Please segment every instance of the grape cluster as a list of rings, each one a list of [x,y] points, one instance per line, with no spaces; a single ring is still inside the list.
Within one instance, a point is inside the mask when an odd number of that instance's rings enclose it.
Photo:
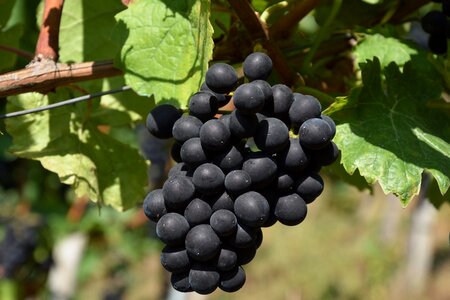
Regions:
[[[261,228],[271,226],[278,222],[291,226],[301,223],[306,217],[308,204],[314,201],[323,191],[323,181],[318,172],[322,166],[329,165],[337,159],[338,150],[332,140],[337,129],[331,118],[321,115],[321,106],[318,100],[311,96],[292,92],[290,88],[282,84],[271,86],[266,80],[272,70],[272,60],[265,54],[256,52],[248,56],[243,63],[244,74],[250,82],[242,84],[235,89],[239,78],[231,65],[217,63],[209,68],[200,91],[191,97],[189,103],[189,114],[185,115],[175,107],[166,104],[157,107],[150,112],[147,119],[147,127],[152,134],[162,138],[173,137],[172,157],[177,163],[170,171],[162,188],[151,191],[146,197],[143,205],[146,216],[157,223],[156,234],[166,245],[162,251],[161,262],[164,268],[172,273],[171,282],[175,289],[182,292],[193,291],[203,294],[212,293],[217,287],[228,292],[235,292],[243,286],[246,276],[242,266],[250,262],[255,256],[263,237]],[[233,91],[234,111],[216,118],[219,109],[230,101],[229,93]]]
[[[436,1],[433,2],[442,2],[442,11],[435,10],[431,11],[424,16],[421,20],[422,27],[425,32],[429,33],[428,45],[431,51],[436,54],[443,54],[447,53],[447,39],[450,39],[450,20],[447,18],[450,18],[450,0],[442,0]]]

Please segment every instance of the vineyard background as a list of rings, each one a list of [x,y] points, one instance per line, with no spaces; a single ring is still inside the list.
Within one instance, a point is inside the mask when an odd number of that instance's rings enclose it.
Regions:
[[[59,20],[58,11],[45,11],[45,5],[61,5],[61,0],[0,0],[0,114],[33,108],[80,96],[127,86],[134,89],[31,115],[0,121],[0,241],[4,241],[9,229],[35,228],[37,248],[12,274],[6,273],[7,245],[0,243],[0,299],[46,299],[52,296],[62,299],[262,299],[448,299],[450,294],[449,207],[450,133],[450,68],[449,55],[435,57],[426,50],[426,35],[420,28],[419,18],[440,5],[430,1],[371,0],[229,1],[190,0],[177,2],[160,0],[138,1],[65,1],[56,45],[39,45],[42,20]],[[217,292],[209,296],[175,294],[168,286],[168,276],[158,261],[162,245],[155,236],[154,225],[147,222],[140,206],[146,191],[160,186],[173,162],[167,157],[170,143],[150,137],[143,124],[147,113],[155,104],[169,102],[183,107],[201,82],[208,62],[225,61],[236,67],[240,75],[242,59],[254,50],[267,52],[274,60],[275,72],[269,80],[289,84],[295,91],[315,95],[338,123],[337,143],[343,151],[341,161],[320,172],[325,180],[325,192],[310,207],[307,220],[298,227],[275,226],[264,230],[264,241],[253,262],[246,266],[247,282],[243,289],[233,294]],[[16,85],[11,74],[21,76],[41,70],[48,81],[39,84],[35,75]],[[382,173],[372,158],[380,156],[380,164],[392,162],[394,172]],[[385,107],[371,111],[362,109],[363,104],[372,104],[384,100]],[[389,112],[397,115],[397,126],[389,126]],[[390,143],[399,132],[401,143]],[[398,100],[402,94],[407,101],[397,106]],[[62,78],[52,78],[56,71]],[[46,92],[45,96],[30,91]]]

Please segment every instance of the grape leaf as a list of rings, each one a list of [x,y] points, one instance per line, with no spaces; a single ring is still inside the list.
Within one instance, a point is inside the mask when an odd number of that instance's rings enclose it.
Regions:
[[[367,35],[363,41],[355,48],[354,52],[356,56],[358,65],[374,57],[378,58],[383,68],[387,66],[394,61],[397,65],[401,66],[411,59],[411,55],[418,54],[416,50],[394,38],[390,37],[385,37],[379,34]]]
[[[384,70],[385,81],[382,81],[382,74],[379,60],[376,58],[361,65],[363,86],[353,89],[348,97],[341,98],[326,111],[339,123],[334,141],[340,148],[342,157],[341,162],[348,173],[352,174],[357,169],[370,184],[378,180],[385,193],[395,193],[405,206],[420,189],[421,175],[424,171],[430,172],[437,181],[441,194],[446,194],[450,184],[450,120],[438,110],[427,107],[427,101],[439,98],[441,89],[440,83],[431,72],[421,72],[426,69],[420,59],[413,59],[405,64],[402,74],[396,64],[391,63]]]
[[[112,38],[114,28],[116,24],[115,15],[126,8],[120,1],[112,0],[95,1],[85,0],[77,0],[75,1],[65,1],[62,13],[59,40],[60,47],[59,58],[61,62],[80,62],[94,60],[99,60],[112,59],[119,51],[121,46],[117,41]],[[38,24],[41,24],[42,20],[44,2],[41,2],[37,15]]]
[[[118,64],[125,74],[126,83],[141,95],[154,95],[156,103],[163,101],[170,101],[181,107],[185,107],[191,95],[199,89],[212,54],[213,43],[212,38],[212,27],[209,21],[210,0],[190,0],[182,1],[160,0],[132,1],[128,9],[115,16],[120,23],[115,34],[116,38],[124,41]]]
[[[77,196],[87,196],[92,200],[122,210],[129,208],[142,200],[145,194],[144,188],[147,182],[146,163],[137,150],[126,144],[120,142],[105,133],[102,125],[109,125],[98,111],[103,109],[101,105],[93,106],[89,101],[69,106],[15,118],[6,119],[7,132],[13,136],[13,144],[9,151],[20,157],[37,160],[47,169],[58,174],[60,179],[63,183],[73,185]],[[30,93],[8,98],[7,111],[32,108],[45,105],[76,96],[71,90],[65,88],[46,95],[35,93]],[[116,111],[116,114],[126,114],[125,112]]]

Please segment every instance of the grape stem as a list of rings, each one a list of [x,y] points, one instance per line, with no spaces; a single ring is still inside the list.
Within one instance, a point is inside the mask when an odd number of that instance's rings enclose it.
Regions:
[[[240,20],[249,33],[253,41],[261,43],[273,61],[273,66],[279,74],[283,82],[289,86],[293,86],[297,84],[304,84],[303,78],[297,73],[293,71],[277,45],[271,40],[267,26],[258,16],[252,7],[251,4],[246,1],[238,0],[229,0],[229,3]]]

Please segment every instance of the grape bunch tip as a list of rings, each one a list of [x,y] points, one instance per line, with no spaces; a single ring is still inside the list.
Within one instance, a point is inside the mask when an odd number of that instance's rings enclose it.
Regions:
[[[271,85],[266,81],[272,69],[272,61],[266,54],[257,52],[249,55],[243,63],[243,71],[249,82],[237,86],[238,76],[233,67],[223,63],[214,64],[207,71],[202,88],[189,99],[189,114],[183,115],[179,109],[167,104],[157,106],[149,113],[146,124],[149,131],[158,138],[174,138],[171,156],[177,163],[170,171],[162,188],[149,192],[143,203],[144,212],[149,219],[157,223],[156,233],[160,240],[166,244],[161,254],[161,262],[164,268],[171,273],[171,284],[177,290],[183,292],[195,291],[201,294],[210,294],[218,288],[227,292],[237,291],[244,285],[246,278],[243,266],[253,259],[263,239],[262,228],[271,226],[278,222],[290,226],[299,225],[307,215],[307,205],[315,200],[323,191],[324,183],[318,172],[324,166],[332,164],[338,158],[339,150],[332,140],[336,132],[336,126],[330,117],[322,115],[320,102],[314,97],[293,92],[288,86],[281,84]],[[231,98],[236,108],[230,113],[216,118],[219,108],[228,104]],[[228,96],[234,90],[233,97]]]

